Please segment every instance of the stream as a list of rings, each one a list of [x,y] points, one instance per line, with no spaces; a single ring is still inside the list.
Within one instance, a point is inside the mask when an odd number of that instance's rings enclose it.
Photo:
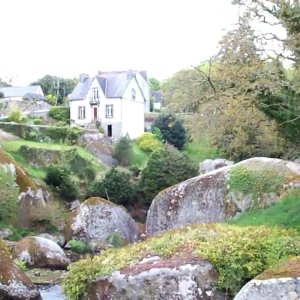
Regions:
[[[40,292],[43,300],[64,300],[67,298],[63,295],[62,291],[61,286],[57,284],[56,285],[48,286],[44,286],[40,288],[39,289]]]

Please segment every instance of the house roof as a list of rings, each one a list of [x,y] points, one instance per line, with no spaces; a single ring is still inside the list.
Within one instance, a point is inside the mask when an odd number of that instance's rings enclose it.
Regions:
[[[42,90],[40,85],[31,85],[33,86],[23,87],[6,87],[0,88],[0,90],[4,95],[5,98],[14,97],[20,97],[24,98],[31,99],[45,100],[45,98]]]
[[[152,97],[154,97],[154,102],[159,103],[163,104],[161,103],[163,103],[163,92],[161,91],[153,91],[152,93]]]
[[[106,98],[121,98],[125,92],[130,82],[136,75],[138,71],[134,71],[130,70],[131,71],[118,71],[104,72],[100,72],[93,78],[89,77],[85,77],[81,82],[79,82],[73,91],[69,96],[69,100],[77,100],[84,99],[88,92],[92,82],[95,77],[97,80]]]

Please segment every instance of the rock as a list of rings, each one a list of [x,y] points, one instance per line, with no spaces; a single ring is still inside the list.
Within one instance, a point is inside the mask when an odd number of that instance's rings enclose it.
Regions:
[[[199,174],[204,174],[222,167],[232,165],[235,163],[232,161],[220,158],[218,158],[213,160],[211,159],[207,159],[200,163],[199,166]]]
[[[72,239],[80,240],[86,243],[89,243],[93,241],[97,241],[106,240],[112,233],[118,233],[124,237],[129,242],[133,242],[137,241],[138,235],[138,229],[136,223],[122,206],[120,206],[101,198],[92,197],[83,202],[79,207],[72,212],[72,216],[66,224],[65,233],[66,242]]]
[[[60,247],[63,247],[65,245],[65,241],[64,236],[60,234],[56,235],[52,235],[47,233],[43,233],[38,236],[38,237],[42,237],[53,241],[57,243]]]
[[[25,261],[29,267],[43,268],[58,269],[66,269],[69,263],[69,261],[63,251],[56,242],[50,240],[45,238],[41,237],[28,236],[19,241],[16,246],[13,252],[13,258]]]
[[[158,194],[153,201],[147,214],[146,227],[146,231],[148,235],[152,235],[168,229],[177,228],[185,225],[192,224],[219,222],[235,216],[239,213],[251,208],[265,207],[281,199],[281,195],[285,193],[289,189],[300,186],[300,165],[291,162],[278,159],[264,158],[252,158],[230,166],[224,167],[190,179],[166,189]]]
[[[247,283],[239,292],[235,297],[234,300],[295,300],[300,299],[300,277],[298,278],[282,278],[263,280],[258,280],[254,279]]]
[[[162,259],[158,256],[145,258],[140,262],[120,271],[115,271],[109,276],[97,278],[92,284],[89,290],[89,299],[93,300],[102,299],[137,300],[141,299],[145,300],[162,299],[191,300],[198,299],[216,299],[216,292],[213,286],[217,278],[217,274],[214,268],[210,262],[194,257],[190,254],[185,257],[174,257],[166,259]]]
[[[1,228],[0,231],[0,239],[7,239],[13,235],[14,234],[12,230],[9,228]]]
[[[31,281],[24,273],[24,272],[17,268],[9,256],[8,251],[4,244],[0,239],[0,300],[41,300],[40,294],[36,287]]]

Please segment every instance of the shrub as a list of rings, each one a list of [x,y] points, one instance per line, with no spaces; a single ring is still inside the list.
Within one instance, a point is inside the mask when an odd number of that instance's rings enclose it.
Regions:
[[[13,107],[9,113],[9,120],[12,122],[20,123],[24,122],[24,118],[25,119],[23,115],[22,116],[22,112],[19,108],[15,107],[14,109]]]
[[[4,166],[0,164],[0,192],[1,190],[0,199],[0,221],[7,222],[5,223],[10,223],[15,221],[19,212],[18,195],[19,197],[19,188],[15,181],[15,175],[13,171],[8,167]]]
[[[106,241],[110,243],[113,247],[118,248],[122,247],[126,244],[126,240],[125,239],[120,233],[116,232],[115,232],[111,234],[107,237]]]
[[[137,144],[140,149],[144,151],[149,153],[153,152],[162,148],[162,144],[155,134],[149,132],[145,132],[144,134],[137,139]]]
[[[27,271],[27,269],[28,269],[26,265],[26,261],[21,260],[19,259],[15,259],[14,262],[17,267],[21,270],[23,271]]]
[[[68,123],[70,118],[70,108],[65,106],[56,106],[52,107],[49,113],[49,116],[54,119],[58,121],[62,121],[66,123]]]
[[[84,254],[90,252],[90,247],[88,245],[81,241],[77,240],[70,240],[68,243],[69,246],[72,251],[79,254]]]
[[[119,172],[116,168],[112,168],[107,174],[106,172],[105,178],[101,181],[93,182],[89,185],[87,193],[87,197],[97,196],[105,198],[109,200],[118,204],[127,205],[134,196],[134,187],[130,180],[130,174],[120,171]]]
[[[160,131],[164,141],[174,146],[180,150],[182,149],[187,140],[187,134],[182,121],[176,118],[174,115],[170,114],[161,114],[154,122],[152,126],[152,130],[156,129],[157,127]]]
[[[64,178],[69,176],[69,172],[67,168],[64,166],[59,166],[51,165],[53,166],[49,166],[46,171],[46,175],[45,182],[49,185],[51,185],[55,187],[58,187],[61,183],[63,179]]]
[[[120,138],[115,147],[114,152],[114,156],[115,158],[121,166],[128,166],[130,158],[132,155],[132,144],[128,136],[127,136]]]
[[[150,157],[146,167],[141,173],[141,178],[139,184],[138,192],[143,200],[144,204],[150,204],[152,200],[156,195],[157,193],[166,188],[182,181],[197,175],[197,167],[190,161],[188,157],[181,153],[175,148],[169,145],[167,145],[162,149],[153,153]]]

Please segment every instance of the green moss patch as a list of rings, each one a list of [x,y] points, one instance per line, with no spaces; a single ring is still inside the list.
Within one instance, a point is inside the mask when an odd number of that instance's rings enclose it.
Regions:
[[[85,259],[71,265],[69,269],[69,274],[64,283],[64,288],[68,299],[84,299],[86,293],[92,281],[98,276],[110,275],[114,270],[123,270],[137,263],[143,258],[148,256],[157,255],[163,258],[180,257],[182,254],[184,258],[189,253],[197,257],[210,260],[215,266],[219,273],[219,278],[217,284],[218,288],[225,290],[229,293],[234,294],[240,289],[245,282],[261,273],[268,267],[272,265],[279,260],[290,255],[297,255],[300,251],[300,237],[296,231],[276,228],[256,227],[249,227],[241,228],[234,226],[219,224],[201,224],[203,225],[191,226],[174,231],[170,231],[160,236],[154,237],[142,242],[124,247],[119,249],[110,249],[105,251],[99,256]]]

